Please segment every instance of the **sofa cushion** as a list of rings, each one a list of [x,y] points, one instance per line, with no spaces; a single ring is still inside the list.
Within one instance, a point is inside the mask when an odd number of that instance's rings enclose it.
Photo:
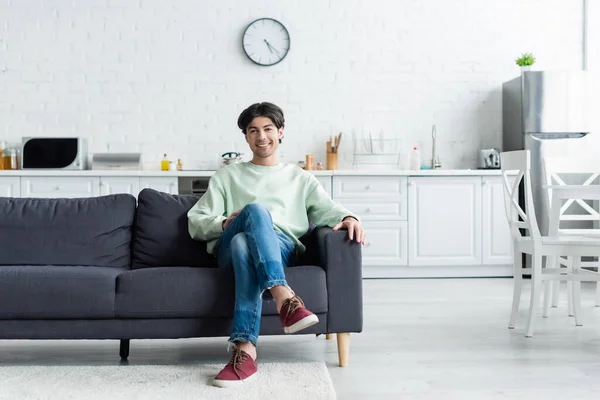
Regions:
[[[172,195],[151,189],[143,189],[139,194],[133,238],[132,269],[142,268],[175,266],[212,267],[216,266],[216,258],[206,252],[206,243],[194,240],[189,236],[187,213],[192,206],[198,201],[199,196],[179,195]]]
[[[234,298],[234,278],[232,268],[197,268],[172,266],[166,267],[139,269],[123,272],[117,279],[115,318],[181,318],[204,317],[229,317],[233,316]],[[294,291],[302,298],[309,309],[316,313],[327,312],[326,272],[319,266],[299,266],[285,269],[286,279]],[[264,301],[262,315],[277,315],[273,301]]]
[[[113,318],[116,279],[119,274],[129,270],[124,268],[84,266],[43,266],[29,265],[27,266],[0,266],[0,319],[72,319]]]
[[[30,198],[0,198],[0,265],[65,265],[88,266],[127,267],[130,262],[131,227],[134,219],[136,203],[134,196],[127,194],[113,195],[79,199],[55,198],[42,199]]]

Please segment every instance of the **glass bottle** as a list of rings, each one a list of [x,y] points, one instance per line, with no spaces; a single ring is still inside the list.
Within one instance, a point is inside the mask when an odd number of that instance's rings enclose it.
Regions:
[[[165,153],[162,160],[160,164],[162,172],[163,171],[169,171],[170,169],[170,162],[167,158],[167,154]]]
[[[6,142],[2,141],[0,141],[0,170],[3,170],[4,168],[3,154],[5,149],[6,149]]]
[[[2,165],[4,170],[12,170],[13,160],[13,151],[15,150],[6,148],[3,150],[2,157]],[[16,160],[16,152],[14,156]]]
[[[183,167],[181,159],[178,159],[177,162],[176,167],[177,171],[182,171],[183,169]]]
[[[10,161],[10,169],[13,170],[18,170],[18,164],[17,149],[11,149],[9,153]]]

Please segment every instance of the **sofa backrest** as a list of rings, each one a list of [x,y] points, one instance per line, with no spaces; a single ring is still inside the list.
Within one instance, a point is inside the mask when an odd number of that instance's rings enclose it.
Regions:
[[[199,196],[183,195],[172,195],[152,189],[143,189],[138,196],[138,205],[133,233],[132,256],[132,268],[164,267],[175,266],[208,267],[216,267],[216,258],[206,252],[206,243],[194,240],[189,236],[187,213],[192,206],[199,200]]]
[[[130,266],[131,248],[131,229],[135,213],[136,201],[134,196],[127,194],[117,194],[105,196],[77,199],[78,198],[0,198],[0,265],[63,265],[125,267]]]

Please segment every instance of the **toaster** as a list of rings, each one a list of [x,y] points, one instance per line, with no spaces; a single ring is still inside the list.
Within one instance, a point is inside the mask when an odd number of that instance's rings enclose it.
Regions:
[[[21,165],[22,169],[57,169],[82,170],[87,168],[87,142],[85,138],[73,137],[25,137],[22,139],[21,160]]]
[[[500,169],[500,153],[499,149],[493,148],[489,149],[480,149],[478,159],[478,169]]]

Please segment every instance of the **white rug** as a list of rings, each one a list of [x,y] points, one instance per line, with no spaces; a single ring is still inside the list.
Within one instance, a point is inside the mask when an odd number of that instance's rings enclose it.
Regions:
[[[162,399],[195,399],[271,399],[275,400],[288,399],[335,399],[336,396],[330,376],[324,363],[260,363],[257,379],[238,388],[225,389],[213,387],[210,382],[224,365],[143,366],[0,366],[0,399],[5,400],[75,400]]]

